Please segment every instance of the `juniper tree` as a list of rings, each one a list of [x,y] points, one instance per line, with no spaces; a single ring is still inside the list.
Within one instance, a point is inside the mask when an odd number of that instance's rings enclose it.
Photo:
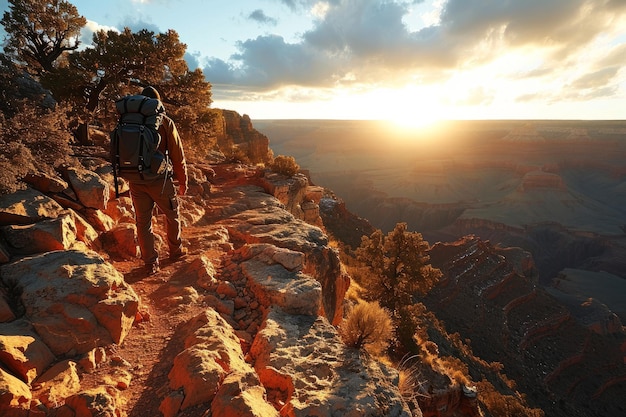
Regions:
[[[9,11],[5,12],[1,21],[7,34],[5,46],[5,52],[24,65],[24,68],[32,74],[41,75],[45,73],[54,71],[58,60],[68,52],[77,50],[80,45],[79,37],[81,29],[86,25],[86,19],[78,13],[76,7],[66,0],[9,0]]]
[[[370,274],[363,286],[366,290],[366,299],[373,301],[378,301],[380,305],[390,311],[396,327],[400,344],[406,349],[411,350],[414,343],[413,336],[416,324],[413,305],[419,301],[419,297],[425,295],[438,281],[441,276],[441,271],[429,264],[430,258],[428,254],[429,244],[425,241],[420,233],[408,231],[406,223],[398,223],[393,230],[385,236],[382,231],[377,230],[369,236],[363,236],[361,245],[356,252],[357,258],[370,268]]]

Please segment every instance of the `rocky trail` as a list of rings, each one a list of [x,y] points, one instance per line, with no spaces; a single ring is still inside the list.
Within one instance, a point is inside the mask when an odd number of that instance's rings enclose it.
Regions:
[[[161,261],[161,271],[146,277],[135,251],[128,197],[109,201],[113,222],[99,210],[74,208],[84,214],[71,216],[43,194],[25,194],[32,200],[1,209],[6,223],[28,215],[36,222],[29,226],[2,226],[12,247],[47,232],[46,245],[61,251],[25,245],[19,250],[33,254],[0,266],[2,283],[17,297],[3,307],[10,321],[0,322],[0,340],[6,353],[0,359],[11,373],[0,372],[0,414],[9,417],[51,416],[60,417],[142,417],[146,416],[183,417],[303,416],[307,415],[360,417],[369,416],[409,417],[413,415],[398,390],[398,371],[343,345],[336,328],[343,316],[344,296],[350,281],[319,223],[320,187],[310,187],[304,175],[287,180],[258,168],[227,163],[212,168],[191,166],[190,194],[181,199],[181,213],[184,220],[183,239],[190,255],[170,263],[163,243],[163,219],[157,213],[155,229]],[[98,240],[95,232],[87,234],[90,226],[81,220],[83,215],[102,230]],[[85,185],[95,205],[107,200]],[[210,190],[204,172],[217,171]],[[79,172],[76,178],[92,178],[96,174]],[[21,303],[24,307],[15,312],[9,310]],[[57,200],[67,205],[66,198],[57,196]]]

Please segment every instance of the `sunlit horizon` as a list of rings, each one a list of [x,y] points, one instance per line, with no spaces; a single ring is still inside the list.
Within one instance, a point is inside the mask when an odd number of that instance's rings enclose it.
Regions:
[[[89,23],[80,34],[83,45],[88,46],[96,30],[148,29],[158,34],[173,29],[188,48],[184,57],[190,69],[200,69],[212,86],[213,107],[233,110],[256,119],[392,120],[407,127],[427,126],[438,120],[622,120],[626,106],[626,74],[623,56],[626,49],[626,2],[600,1],[485,2],[442,0],[388,0],[315,2],[299,1],[256,2],[251,0],[224,3],[219,8],[202,0],[113,0],[106,2],[74,0],[73,4]],[[8,1],[0,0],[0,11],[8,10]]]

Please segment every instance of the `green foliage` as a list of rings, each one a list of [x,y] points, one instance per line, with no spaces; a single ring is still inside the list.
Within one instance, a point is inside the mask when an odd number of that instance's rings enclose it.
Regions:
[[[291,177],[298,173],[300,168],[293,157],[289,156],[279,155],[274,158],[274,160],[269,167],[275,172],[286,176]]]
[[[9,0],[9,11],[5,12],[1,21],[7,34],[7,41],[4,48],[6,52],[24,64],[26,69],[34,74],[41,74],[54,71],[56,62],[67,52],[76,50],[80,46],[79,37],[81,28],[86,25],[86,19],[78,14],[77,8],[66,0]]]
[[[394,229],[385,236],[379,229],[370,236],[363,236],[361,245],[356,252],[358,259],[370,268],[370,273],[366,277],[366,281],[360,284],[366,289],[366,299],[379,301],[381,306],[392,312],[392,316],[398,329],[399,342],[407,349],[411,350],[414,344],[413,339],[413,334],[416,328],[416,318],[413,306],[417,296],[426,294],[439,280],[441,276],[441,271],[429,265],[428,242],[424,241],[420,233],[407,231],[407,225],[399,222]]]
[[[384,351],[388,345],[393,333],[393,328],[391,318],[388,312],[375,302],[361,302],[352,308],[343,322],[340,328],[340,333],[345,344],[348,346],[358,349],[364,348],[370,353],[377,355]]]

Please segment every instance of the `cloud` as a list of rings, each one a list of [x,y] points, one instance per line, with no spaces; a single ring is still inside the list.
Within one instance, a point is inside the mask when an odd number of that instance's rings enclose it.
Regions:
[[[251,12],[248,18],[259,23],[265,24],[269,24],[274,26],[277,24],[277,20],[274,18],[270,17],[265,14],[263,10],[259,9],[255,9],[252,13]]]
[[[155,24],[151,22],[147,21],[134,17],[127,16],[125,20],[122,22],[122,26],[130,28],[132,32],[137,32],[144,29],[156,33],[162,32],[160,28]]]
[[[91,45],[92,43],[94,33],[101,31],[113,31],[120,32],[116,27],[102,25],[94,21],[88,20],[86,24],[82,29],[80,35],[79,41],[81,42],[81,47],[85,47]]]
[[[204,70],[208,80],[213,83],[234,84],[237,88],[264,91],[290,86],[330,88],[349,85],[398,87],[416,80],[445,79],[453,74],[495,62],[502,56],[517,51],[541,62],[532,69],[516,73],[509,71],[511,77],[555,78],[565,77],[566,72],[580,63],[582,53],[608,34],[619,32],[626,19],[626,3],[622,0],[536,0],[514,1],[486,0],[448,0],[442,3],[437,24],[419,27],[406,19],[415,19],[415,5],[426,6],[424,1],[335,0],[323,2],[324,8],[317,7],[313,27],[290,44],[278,33],[241,41],[237,44],[238,52],[225,61],[217,59],[209,60]],[[590,75],[579,74],[576,82],[564,78],[560,85],[569,84],[571,89],[582,89],[594,82],[607,83],[615,79],[626,57],[626,47],[622,44],[603,45],[606,51],[605,55],[592,57],[598,62],[585,62],[590,69]],[[280,0],[293,11],[308,10],[312,14],[318,1],[298,0]],[[469,92],[468,101],[484,103],[492,98],[484,90],[476,89]],[[263,21],[265,14],[259,13],[255,20]]]

